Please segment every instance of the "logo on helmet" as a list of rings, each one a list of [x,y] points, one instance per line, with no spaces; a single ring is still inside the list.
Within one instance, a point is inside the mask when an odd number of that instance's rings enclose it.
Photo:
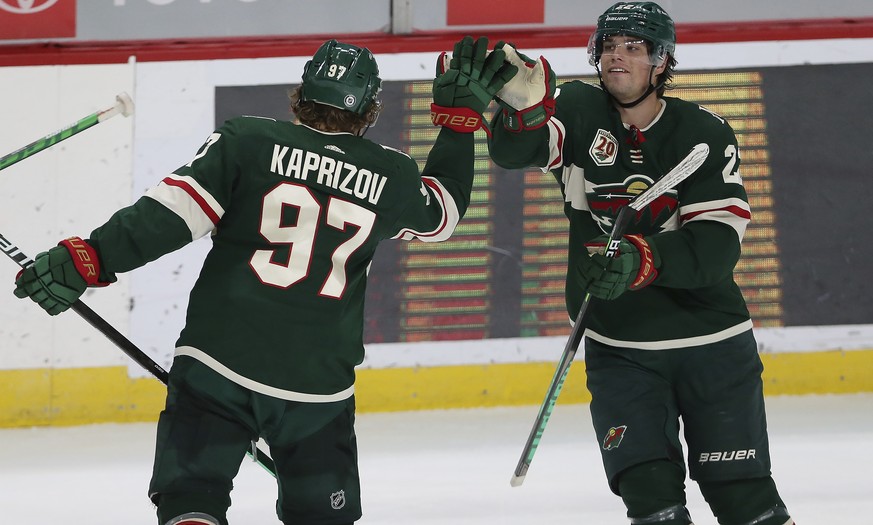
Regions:
[[[354,107],[357,101],[356,97],[352,94],[348,94],[344,99],[344,103],[346,107]]]

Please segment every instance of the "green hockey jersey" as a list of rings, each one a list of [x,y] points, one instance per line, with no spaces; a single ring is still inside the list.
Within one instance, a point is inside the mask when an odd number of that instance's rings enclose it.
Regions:
[[[499,112],[491,124],[493,138],[489,145],[490,154],[499,165],[512,169],[535,166],[552,173],[560,185],[565,202],[564,209],[569,222],[568,267],[566,285],[566,302],[570,318],[575,318],[587,293],[578,277],[581,258],[589,256],[583,244],[610,231],[620,208],[679,163],[697,143],[708,143],[710,152],[705,162],[690,177],[637,214],[625,233],[643,234],[656,248],[662,261],[656,281],[641,290],[626,292],[613,301],[599,301],[586,313],[586,336],[610,345],[646,349],[660,349],[692,346],[718,341],[748,330],[753,326],[744,299],[732,273],[739,258],[742,238],[752,215],[739,172],[740,158],[735,134],[726,120],[698,105],[672,97],[661,98],[661,110],[649,126],[641,130],[624,125],[608,94],[598,87],[578,80],[561,85],[556,95],[556,111],[545,127],[514,133],[505,130]]]
[[[449,237],[469,204],[473,175],[473,136],[442,129],[421,173],[416,162],[402,152],[347,133],[327,133],[285,121],[253,117],[231,119],[213,133],[190,162],[167,177],[134,204],[115,213],[108,222],[91,233],[90,242],[97,247],[106,273],[127,272],[210,233],[212,245],[189,299],[186,322],[177,342],[176,355],[192,356],[241,386],[275,397],[304,402],[330,402],[353,395],[354,367],[363,360],[363,318],[367,270],[379,242],[385,239],[440,241]]]

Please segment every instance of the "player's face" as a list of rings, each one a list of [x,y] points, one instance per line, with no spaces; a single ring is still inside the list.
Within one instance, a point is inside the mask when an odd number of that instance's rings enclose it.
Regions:
[[[604,37],[600,63],[602,79],[606,87],[615,98],[622,102],[631,102],[641,96],[655,79],[653,77],[663,71],[664,65],[658,66],[653,73],[646,42],[637,37],[618,35]]]

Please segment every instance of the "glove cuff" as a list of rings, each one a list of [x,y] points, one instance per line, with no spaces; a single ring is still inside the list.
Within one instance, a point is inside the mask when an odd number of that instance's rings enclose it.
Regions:
[[[450,107],[442,106],[432,103],[431,106],[431,118],[433,125],[446,127],[454,131],[464,133],[472,133],[481,128],[491,137],[490,131],[483,121],[483,116],[471,108],[465,107]]]
[[[516,110],[507,104],[501,103],[503,110],[503,117],[504,127],[511,132],[519,132],[523,130],[530,130],[537,129],[544,126],[555,112],[555,98],[548,96],[536,105],[520,110]]]
[[[657,278],[658,274],[657,266],[660,266],[660,258],[652,246],[642,235],[627,235],[623,237],[636,248],[639,254],[640,261],[638,273],[631,283],[628,284],[628,289],[632,291],[641,289],[649,285]]]
[[[70,254],[73,263],[77,271],[85,281],[88,287],[101,287],[108,286],[110,282],[100,281],[100,261],[96,250],[82,239],[74,236],[59,242],[58,245],[67,249]]]

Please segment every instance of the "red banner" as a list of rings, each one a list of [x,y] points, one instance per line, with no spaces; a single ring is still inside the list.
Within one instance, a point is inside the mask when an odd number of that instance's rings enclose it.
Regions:
[[[544,23],[544,0],[447,0],[447,25],[490,25]]]
[[[0,0],[0,40],[42,39],[47,38],[64,38],[76,36],[76,0]]]

